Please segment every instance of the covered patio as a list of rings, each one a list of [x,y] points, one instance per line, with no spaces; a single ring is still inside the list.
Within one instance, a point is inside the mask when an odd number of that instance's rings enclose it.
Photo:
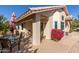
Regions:
[[[33,45],[40,45],[40,43],[42,41],[43,38],[46,38],[43,36],[43,33],[44,33],[44,29],[48,20],[48,17],[42,15],[40,16],[39,14],[33,14],[33,15],[31,15],[23,19],[23,20],[21,20],[21,21],[17,22],[17,25],[21,25],[23,27],[23,29],[21,27],[19,28],[20,32],[25,32],[27,34],[25,37],[27,37],[27,36],[29,33],[32,34],[32,43]],[[21,23],[19,24],[19,23]],[[26,21],[25,21],[26,20]],[[23,26],[24,25],[24,26]],[[21,29],[22,29],[22,30]]]

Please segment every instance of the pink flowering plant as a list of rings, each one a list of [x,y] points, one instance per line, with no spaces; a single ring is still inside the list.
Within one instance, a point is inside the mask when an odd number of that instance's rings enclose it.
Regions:
[[[52,29],[51,34],[51,38],[54,40],[59,40],[64,36],[64,32],[60,29]]]

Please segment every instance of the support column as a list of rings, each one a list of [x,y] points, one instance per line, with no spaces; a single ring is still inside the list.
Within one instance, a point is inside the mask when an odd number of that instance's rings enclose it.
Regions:
[[[32,40],[33,45],[38,46],[36,45],[40,45],[40,17],[37,13],[36,16],[33,20],[34,20],[32,24],[33,32],[32,37],[33,35],[33,42]]]

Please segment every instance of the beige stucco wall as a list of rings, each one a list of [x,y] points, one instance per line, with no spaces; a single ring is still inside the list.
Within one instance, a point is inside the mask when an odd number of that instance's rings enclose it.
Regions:
[[[50,37],[52,27],[51,20],[49,17],[50,21],[49,19],[46,25],[44,30],[44,34],[43,34],[46,38],[47,39],[51,39],[51,35]]]
[[[52,23],[51,24],[52,20],[52,16],[54,11],[51,12],[50,11],[46,12],[40,13],[40,15],[44,15],[48,17],[48,19],[43,19],[45,23],[46,21],[46,25],[44,29],[43,36],[47,39],[51,39],[51,35]]]
[[[19,33],[23,32],[25,36],[25,38],[27,37],[28,34],[28,32],[30,32],[30,31],[32,32],[32,21],[25,22],[23,23],[23,30],[22,30],[21,24],[19,24]],[[30,30],[30,31],[29,31]]]
[[[58,29],[60,29],[60,23],[61,19],[60,12],[56,11],[52,16],[53,20],[52,18],[52,25],[53,23],[52,27],[54,30],[55,26],[55,21],[59,22],[58,23]]]
[[[61,17],[63,14],[64,18],[64,21],[63,22],[65,22],[65,19],[66,15],[64,11],[61,12],[57,11],[55,13],[51,14],[49,12],[48,16],[49,15],[48,21],[44,30],[44,35],[46,38],[47,39],[51,39],[51,32],[52,28],[56,28],[54,26],[54,22],[57,21],[58,21],[58,29],[61,29],[61,20],[62,22]],[[64,26],[65,28],[65,23]]]
[[[65,30],[64,28],[64,32],[69,32],[70,28],[70,23],[69,22],[66,24],[64,24]],[[63,14],[65,18],[64,19],[64,23],[65,21],[66,15],[64,11],[62,12],[61,13],[61,17]]]

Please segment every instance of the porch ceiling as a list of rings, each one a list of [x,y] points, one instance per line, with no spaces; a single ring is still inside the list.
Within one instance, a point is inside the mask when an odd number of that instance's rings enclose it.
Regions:
[[[18,24],[22,23],[26,21],[28,21],[33,18],[34,18],[35,14],[32,14],[30,15],[25,18],[21,19],[22,20],[15,22]]]

